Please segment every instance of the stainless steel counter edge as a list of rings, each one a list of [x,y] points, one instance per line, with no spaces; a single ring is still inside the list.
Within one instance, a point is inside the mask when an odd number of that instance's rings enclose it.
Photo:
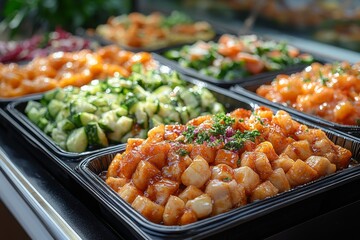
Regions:
[[[81,239],[78,235],[66,222],[52,207],[37,191],[26,179],[11,161],[3,150],[0,145],[0,168],[1,172],[0,179],[1,188],[0,189],[0,195],[1,199],[32,239]]]

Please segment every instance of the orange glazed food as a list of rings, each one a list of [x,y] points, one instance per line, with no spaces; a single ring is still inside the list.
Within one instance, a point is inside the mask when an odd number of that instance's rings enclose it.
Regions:
[[[360,62],[355,64],[351,64],[347,62],[327,64],[314,63],[301,72],[290,75],[279,75],[272,81],[271,85],[262,85],[256,91],[257,94],[271,101],[281,103],[287,106],[292,107],[300,111],[323,118],[329,121],[346,125],[360,125]]]
[[[106,183],[137,211],[150,221],[166,225],[183,225],[226,212],[252,202],[274,196],[295,187],[312,181],[334,172],[340,169],[347,168],[352,155],[350,151],[335,144],[328,139],[324,132],[318,129],[311,129],[293,120],[289,114],[284,111],[279,111],[274,115],[272,111],[264,107],[259,107],[252,112],[248,110],[238,109],[228,114],[218,114],[214,116],[202,116],[192,120],[186,125],[161,125],[149,131],[147,139],[129,139],[125,152],[116,155],[109,166],[106,175]]]
[[[7,64],[0,64],[0,97],[7,98],[23,96],[29,94],[42,92],[59,87],[64,87],[70,85],[81,87],[94,79],[101,79],[118,75],[126,77],[131,73],[132,66],[139,63],[145,66],[145,68],[153,68],[157,63],[152,59],[151,54],[146,52],[134,53],[123,50],[114,45],[99,48],[97,51],[84,50],[73,52],[59,52],[53,53],[46,57],[40,57],[36,58],[25,65],[19,65],[15,63]]]

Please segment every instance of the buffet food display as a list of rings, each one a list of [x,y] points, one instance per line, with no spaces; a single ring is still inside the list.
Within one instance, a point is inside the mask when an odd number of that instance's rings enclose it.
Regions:
[[[159,12],[154,12],[148,15],[136,12],[115,17],[113,16],[108,19],[107,23],[97,26],[95,30],[95,33],[105,39],[119,44],[120,46],[134,48],[140,48],[150,50],[183,43],[193,42],[197,40],[210,40],[215,36],[215,32],[212,26],[205,21],[195,21],[185,14],[178,11],[173,11],[168,17]],[[87,31],[91,33],[93,31]]]
[[[283,74],[279,75],[272,81],[270,85],[262,85],[256,91],[257,94],[271,101],[283,104],[308,114],[318,116],[332,122],[345,125],[360,125],[360,63],[351,64],[348,62],[337,62],[325,64],[314,63],[304,69],[303,71],[289,75]]]
[[[107,23],[87,31],[110,41],[110,45],[92,48],[89,41],[60,30],[43,37],[36,36],[13,47],[10,43],[0,43],[0,101],[5,101],[7,105],[0,105],[0,119],[14,128],[29,144],[33,149],[46,155],[45,161],[51,160],[60,170],[49,167],[50,171],[68,175],[94,198],[109,215],[110,224],[125,226],[134,235],[164,238],[201,237],[202,227],[212,234],[227,230],[232,231],[241,224],[334,188],[358,178],[360,155],[360,136],[357,128],[360,124],[360,63],[338,62],[321,62],[311,52],[305,53],[294,45],[257,35],[236,36],[231,34],[216,35],[212,26],[204,21],[196,21],[175,10],[169,16],[156,12],[147,15],[137,12],[109,18]],[[351,128],[353,132],[320,123],[319,118]],[[244,87],[247,83],[257,87],[249,95]],[[220,83],[225,83],[234,88],[222,88]],[[180,69],[193,70],[194,75]],[[213,84],[207,83],[209,78],[214,78]],[[305,114],[295,115],[296,110]],[[234,86],[241,88],[238,92]]]
[[[348,167],[352,153],[348,150],[331,142],[323,131],[310,128],[293,120],[289,114],[280,110],[275,114],[269,109],[265,107],[259,107],[253,111],[242,109],[237,109],[228,114],[222,114],[202,116],[191,120],[185,125],[161,125],[150,130],[147,139],[129,138],[125,152],[116,155],[109,166],[106,175],[106,183],[137,211],[150,221],[167,225],[186,225],[202,219],[217,215],[245,205],[249,203],[272,197],[280,193],[310,182],[337,171]]]
[[[0,97],[5,98],[10,98],[22,96],[35,93],[39,93],[59,87],[71,86],[82,86],[94,79],[103,79],[107,77],[118,76],[129,76],[132,70],[132,65],[141,64],[148,68],[153,68],[157,63],[152,58],[151,54],[146,52],[135,53],[124,50],[114,45],[110,45],[94,50],[85,49],[80,51],[68,52],[59,51],[44,57],[38,57],[23,66],[15,63],[3,64],[0,63]]]
[[[165,51],[162,55],[171,60],[178,62],[180,66],[187,68],[191,68],[203,75],[212,77],[220,81],[231,81],[240,79],[252,75],[256,75],[260,73],[278,70],[284,70],[291,66],[302,64],[307,64],[313,62],[314,58],[309,54],[301,53],[299,49],[290,45],[285,42],[278,42],[271,40],[262,39],[255,35],[233,36],[235,35],[224,34],[216,41],[208,41],[210,42],[199,41],[191,45],[186,45],[178,49]]]

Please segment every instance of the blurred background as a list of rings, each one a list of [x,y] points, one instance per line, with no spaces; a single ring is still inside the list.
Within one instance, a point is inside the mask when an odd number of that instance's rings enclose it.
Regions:
[[[187,0],[150,0],[109,0],[105,1],[99,0],[78,0],[75,5],[73,0],[0,0],[0,23],[1,39],[16,39],[28,37],[35,33],[54,30],[58,26],[73,33],[80,28],[93,28],[100,24],[105,23],[109,16],[116,16],[134,11],[149,13],[153,11],[169,12],[175,9],[183,11],[196,19],[206,18],[206,19],[232,22],[237,21],[244,21],[252,11],[258,11],[255,26],[269,28],[291,35],[330,44],[339,47],[359,52],[360,48],[360,0],[266,0]]]

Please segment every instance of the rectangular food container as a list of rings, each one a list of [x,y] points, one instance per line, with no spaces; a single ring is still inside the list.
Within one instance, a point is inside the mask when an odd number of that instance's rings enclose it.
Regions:
[[[322,194],[326,194],[336,189],[341,189],[342,186],[360,179],[360,141],[349,135],[336,131],[331,131],[317,126],[305,121],[293,117],[293,119],[310,127],[321,128],[333,142],[350,150],[353,154],[353,158],[349,167],[304,185],[299,186],[289,191],[281,193],[273,197],[251,203],[236,209],[190,224],[182,226],[166,226],[153,223],[149,221],[136,211],[126,202],[117,195],[105,182],[100,176],[106,171],[113,158],[116,154],[125,150],[125,146],[117,149],[95,154],[87,157],[77,166],[75,170],[80,173],[83,185],[99,202],[103,209],[105,217],[107,217],[114,227],[125,224],[125,226],[133,232],[136,238],[147,239],[200,239],[204,238],[219,239],[230,239],[239,238],[248,234],[254,237],[261,231],[270,231],[266,228],[273,226],[275,228],[282,224],[287,224],[281,221],[289,222],[298,220],[303,217],[324,208],[325,201],[331,202],[330,194],[326,195],[329,199],[318,198]],[[269,218],[272,214],[276,214],[283,211],[282,215],[276,215],[277,217]],[[253,228],[258,225],[259,229]],[[252,226],[249,230],[248,226]]]
[[[6,107],[6,109],[10,116],[15,121],[19,122],[26,130],[36,137],[55,155],[65,159],[70,159],[75,161],[85,157],[85,156],[99,152],[105,149],[112,149],[117,147],[119,145],[114,145],[108,147],[80,153],[75,153],[64,150],[57,146],[53,140],[42,131],[33,123],[28,119],[24,111],[28,101],[33,100],[40,100],[43,95],[37,95],[32,97],[28,97],[20,100],[9,103]],[[212,85],[197,80],[186,76],[182,76],[180,77],[191,84],[203,87],[208,89],[216,98],[218,102],[222,103],[225,107],[227,112],[239,107],[248,108],[252,105],[243,103],[248,101],[246,98],[240,97],[228,90],[222,89]],[[121,145],[126,145],[124,144],[118,144]]]
[[[230,81],[220,80],[213,77],[204,75],[205,74],[201,74],[196,70],[191,68],[187,68],[182,66],[177,62],[166,58],[162,55],[168,50],[175,50],[189,44],[182,44],[181,46],[177,46],[171,47],[157,51],[153,55],[156,60],[165,65],[169,66],[174,69],[186,75],[196,78],[223,88],[229,88],[234,85],[239,84],[250,82],[256,82],[261,79],[266,78],[270,78],[274,77],[279,74],[285,72],[294,73],[304,68],[307,64],[298,64],[284,68],[284,69],[266,72],[261,73],[250,76],[244,77],[239,79],[235,79]],[[313,56],[315,61],[322,63],[333,61],[332,59],[327,59],[322,56],[318,55],[308,52],[303,51],[297,47],[301,53],[308,53]],[[273,40],[267,36],[261,36],[259,37],[265,40]],[[217,37],[213,40],[218,40],[221,35],[217,35]],[[228,32],[229,35],[234,33]]]
[[[160,47],[147,48],[145,47],[131,47],[122,45],[114,41],[113,41],[106,39],[95,32],[91,34],[87,33],[86,29],[78,29],[76,33],[78,35],[86,39],[92,40],[98,42],[101,46],[111,45],[115,44],[118,45],[125,50],[131,51],[134,52],[151,52],[155,53],[162,52],[175,48],[185,45],[185,43],[182,43],[176,44]],[[236,32],[228,28],[225,28],[216,23],[212,21],[207,21],[212,27],[215,33],[215,36],[211,39],[208,41],[213,40],[218,38],[222,35],[220,34],[229,33],[236,34]],[[191,44],[195,42],[197,40],[186,43],[187,44]]]
[[[245,97],[250,98],[257,101],[270,106],[283,109],[291,114],[296,115],[309,121],[314,122],[323,126],[341,131],[355,136],[356,137],[360,137],[360,126],[345,125],[336,123],[329,121],[317,116],[304,113],[300,111],[293,108],[282,105],[283,104],[273,102],[262,97],[256,94],[256,89],[262,85],[266,84],[270,85],[275,76],[273,77],[266,77],[259,79],[256,81],[251,81],[238,84],[230,88],[230,90]],[[290,74],[294,72],[285,72],[285,74]],[[302,71],[303,69],[299,70]]]

